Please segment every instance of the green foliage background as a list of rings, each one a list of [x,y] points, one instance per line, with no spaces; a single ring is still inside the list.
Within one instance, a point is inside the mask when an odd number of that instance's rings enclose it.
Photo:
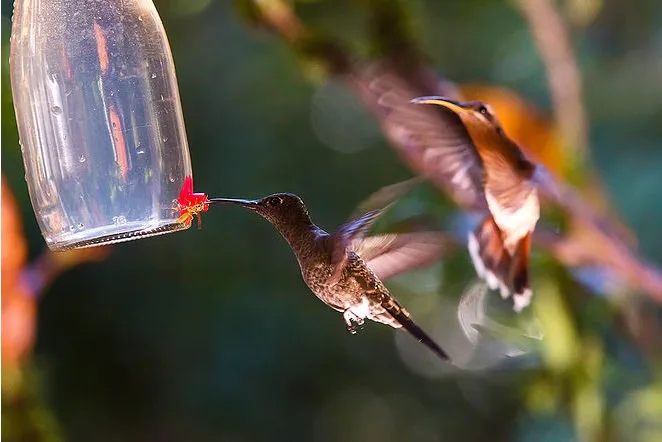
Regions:
[[[356,336],[347,335],[340,316],[321,304],[304,286],[291,251],[268,223],[238,209],[211,210],[205,215],[202,229],[117,245],[108,261],[72,270],[57,281],[40,303],[38,340],[32,365],[39,374],[40,395],[56,417],[63,441],[229,441],[278,440],[362,441],[601,440],[645,441],[662,440],[662,391],[658,361],[645,358],[619,326],[607,297],[573,298],[582,290],[550,262],[535,266],[533,275],[562,297],[541,297],[545,310],[562,312],[544,322],[548,347],[530,364],[502,370],[460,372],[429,378],[412,371],[397,353],[393,330],[372,324]],[[320,87],[303,61],[279,39],[248,26],[230,1],[161,0],[155,2],[166,27],[176,65],[197,189],[217,196],[254,197],[285,190],[302,195],[318,225],[330,229],[344,221],[359,201],[378,188],[410,176],[380,135],[374,123],[347,97],[347,110],[361,123],[359,149],[345,153],[327,147],[314,132],[310,116]],[[656,0],[594,0],[602,9],[590,24],[572,28],[584,82],[593,156],[618,209],[639,237],[641,254],[662,264],[662,124],[662,3]],[[548,110],[549,102],[544,70],[523,19],[509,2],[488,0],[458,2],[421,0],[406,3],[413,29],[438,70],[455,81],[508,85]],[[2,1],[2,168],[21,205],[32,257],[44,247],[27,195],[8,82],[8,53],[11,1]],[[371,51],[366,40],[366,1],[323,0],[297,3],[298,12],[311,29],[335,34],[361,54]],[[447,285],[432,297],[451,306],[474,277],[465,254],[460,253],[439,271]],[[405,280],[393,285],[393,292],[431,327],[439,320],[452,321],[455,313],[429,314],[417,299],[430,299],[430,294]],[[549,345],[580,349],[568,364],[555,365]],[[3,405],[3,430],[19,421],[8,419]]]

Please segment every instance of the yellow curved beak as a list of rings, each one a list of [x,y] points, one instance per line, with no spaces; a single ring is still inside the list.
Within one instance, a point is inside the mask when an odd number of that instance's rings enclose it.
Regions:
[[[438,96],[424,96],[412,99],[410,102],[416,104],[428,104],[439,105],[447,108],[453,111],[458,114],[466,113],[466,109],[460,105],[457,101],[449,98]]]

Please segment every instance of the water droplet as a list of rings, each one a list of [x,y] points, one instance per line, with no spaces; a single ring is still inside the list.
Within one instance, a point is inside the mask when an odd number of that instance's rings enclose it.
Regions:
[[[126,224],[127,220],[126,219],[124,216],[116,216],[112,218],[112,219],[116,226],[117,225],[121,225]]]
[[[160,96],[160,100],[163,101],[164,99],[164,97],[162,93]]]
[[[173,176],[171,176],[170,175],[169,180],[172,184],[173,182],[174,184],[175,180]]]
[[[84,224],[83,223],[79,223],[77,226],[78,229],[81,230],[84,228]]]
[[[76,231],[75,230],[75,226],[74,225],[70,225],[72,226],[69,226],[69,230],[72,232]]]
[[[55,115],[57,115],[61,114],[62,110],[59,106],[52,106],[51,108],[51,112]]]
[[[165,143],[166,141],[167,143],[168,138],[169,137],[163,137],[162,141]]]
[[[82,163],[84,163],[86,160],[85,156],[83,155],[82,154],[79,158],[79,162]]]
[[[151,76],[152,79],[156,78],[158,76],[154,73],[152,73]]]
[[[141,155],[145,153],[145,151],[143,150],[138,150],[137,153],[139,155]]]
[[[142,22],[143,20],[142,16],[138,16],[138,21]]]

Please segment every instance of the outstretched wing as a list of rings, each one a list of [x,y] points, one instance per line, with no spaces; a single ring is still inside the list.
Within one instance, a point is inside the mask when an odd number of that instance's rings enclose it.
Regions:
[[[342,274],[342,271],[346,264],[348,259],[347,252],[350,246],[353,242],[361,239],[372,226],[376,220],[387,208],[379,210],[373,210],[356,219],[349,222],[343,225],[335,232],[328,237],[329,244],[331,245],[331,264],[333,270],[327,284],[332,285],[338,282]]]
[[[409,103],[413,99],[420,95],[395,74],[383,71],[372,72],[366,73],[369,79],[370,89],[376,98],[378,105],[386,115],[381,121],[383,129],[403,160],[417,173],[429,179],[444,189],[460,207],[471,210],[487,210],[483,190],[483,170],[481,160],[465,127],[459,117],[452,111],[444,107]]]
[[[360,243],[379,217],[399,198],[411,190],[420,183],[421,179],[415,178],[381,188],[366,199],[359,207],[363,214],[342,225],[333,233],[329,236],[328,240],[331,247],[331,262],[333,270],[332,275],[328,282],[331,286],[337,282],[347,261],[347,251],[352,248],[355,244]]]
[[[421,177],[415,177],[397,183],[385,186],[376,191],[370,195],[360,203],[354,212],[353,218],[358,217],[373,210],[386,210],[396,201],[403,196],[411,191],[417,186],[425,181],[425,179]]]
[[[457,244],[446,234],[431,232],[414,232],[416,233],[387,234],[368,237],[355,240],[350,247],[361,257],[378,278],[384,280],[410,270],[430,264],[452,252]]]

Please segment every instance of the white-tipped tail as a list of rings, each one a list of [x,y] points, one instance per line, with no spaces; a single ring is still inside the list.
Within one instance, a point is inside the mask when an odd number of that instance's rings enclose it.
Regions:
[[[519,294],[515,294],[513,299],[514,303],[513,310],[519,314],[522,310],[530,305],[532,296],[532,292],[530,288],[526,288],[523,293]]]
[[[517,245],[514,255],[510,254],[505,248],[500,230],[492,218],[488,216],[475,231],[469,233],[467,245],[472,262],[479,277],[485,280],[488,287],[493,290],[498,290],[502,298],[507,299],[513,294],[514,310],[519,313],[530,304],[532,294],[528,284],[528,256],[530,236],[524,237]]]

